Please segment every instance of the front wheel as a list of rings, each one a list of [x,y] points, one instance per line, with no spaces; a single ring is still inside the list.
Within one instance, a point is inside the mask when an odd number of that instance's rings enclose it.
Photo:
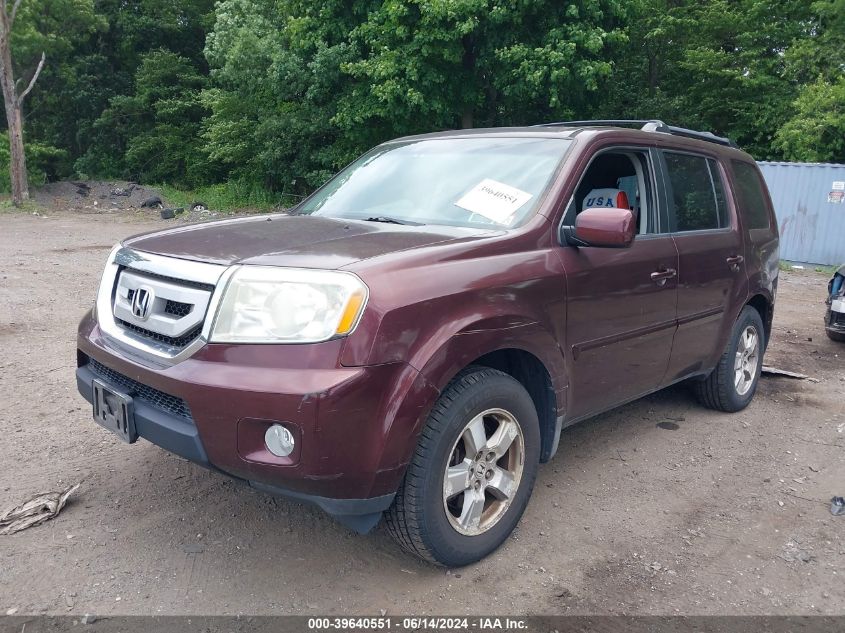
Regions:
[[[830,329],[826,329],[826,333],[829,339],[838,342],[845,342],[845,333],[837,332]]]
[[[696,394],[698,398],[706,407],[727,412],[734,412],[744,409],[750,402],[755,394],[762,367],[765,335],[762,320],[757,310],[747,305],[742,311],[733,327],[730,339],[715,369],[702,381],[695,383]]]
[[[497,548],[511,533],[527,506],[538,468],[540,442],[538,416],[532,398],[520,383],[505,373],[490,368],[472,367],[458,375],[443,392],[429,416],[402,484],[385,518],[389,532],[404,549],[429,561],[448,566],[462,566],[479,560]]]

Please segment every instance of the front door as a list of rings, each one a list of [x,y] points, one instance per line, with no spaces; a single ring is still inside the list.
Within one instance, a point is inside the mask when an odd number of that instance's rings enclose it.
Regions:
[[[668,365],[676,323],[678,253],[673,238],[662,229],[658,211],[653,153],[635,148],[620,148],[602,152],[592,160],[573,196],[563,221],[569,225],[579,210],[594,205],[600,191],[607,198],[607,189],[623,191],[628,204],[637,217],[638,233],[631,247],[618,249],[610,248],[561,246],[558,253],[566,273],[566,353],[569,364],[570,392],[567,409],[567,422],[592,415],[656,389],[661,383]]]

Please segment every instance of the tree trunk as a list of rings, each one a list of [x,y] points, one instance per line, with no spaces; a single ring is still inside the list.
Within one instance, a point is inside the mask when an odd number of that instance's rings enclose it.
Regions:
[[[466,104],[462,113],[461,124],[462,129],[471,129],[473,126],[474,118],[474,114],[472,105]]]
[[[12,108],[6,107],[6,111],[9,135],[10,151],[10,174],[13,203],[18,207],[29,198],[28,181],[22,131],[22,118],[20,105],[15,103]]]
[[[476,81],[475,73],[476,71],[476,58],[474,38],[470,35],[465,35],[462,40],[463,49],[462,62],[462,66],[466,80],[470,86],[476,86]],[[469,129],[473,127],[474,123],[474,116],[475,104],[471,102],[464,102],[461,114],[461,125],[462,129]],[[475,95],[471,90],[464,98],[473,99]]]
[[[10,45],[10,34],[20,0],[16,1],[10,15],[6,2],[3,0],[0,9],[0,86],[2,90],[8,129],[10,149],[10,177],[13,203],[18,207],[29,198],[28,182],[23,140],[22,102],[36,81],[44,63],[44,55],[25,91],[19,96],[16,87]]]

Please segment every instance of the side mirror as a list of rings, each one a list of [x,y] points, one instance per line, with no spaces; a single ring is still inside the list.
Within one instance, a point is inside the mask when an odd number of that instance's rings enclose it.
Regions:
[[[625,208],[598,208],[586,209],[576,216],[575,225],[562,227],[562,243],[577,246],[587,246],[617,248],[629,247],[633,241],[636,229],[633,213]]]

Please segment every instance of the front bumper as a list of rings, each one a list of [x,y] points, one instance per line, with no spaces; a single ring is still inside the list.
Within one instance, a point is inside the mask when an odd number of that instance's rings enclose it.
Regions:
[[[376,524],[382,512],[390,505],[408,459],[385,461],[385,447],[391,434],[412,437],[425,401],[432,393],[417,371],[405,363],[350,368],[338,366],[342,341],[287,347],[282,355],[278,346],[244,345],[208,345],[180,363],[166,368],[148,368],[114,349],[89,315],[79,324],[77,388],[89,402],[93,399],[92,381],[97,378],[120,391],[134,393],[137,435],[189,460],[244,481],[258,489],[314,503],[356,531],[366,531]],[[273,423],[282,423],[293,432],[297,447],[293,454],[284,458],[272,455],[263,444],[264,430]]]
[[[828,331],[838,334],[845,335],[845,298],[838,298],[832,301],[832,305],[828,307],[825,318],[825,326]]]

